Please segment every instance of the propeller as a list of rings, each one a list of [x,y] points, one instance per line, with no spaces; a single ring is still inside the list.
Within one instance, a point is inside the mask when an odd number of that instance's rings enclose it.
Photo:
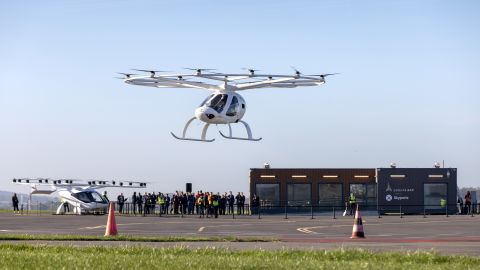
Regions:
[[[297,69],[293,66],[289,66],[294,70],[296,76],[299,77],[302,73]]]
[[[247,70],[250,74],[252,77],[254,75],[256,71],[261,71],[257,69],[246,68],[242,68],[242,70]]]
[[[156,70],[152,70],[136,69],[131,69],[133,70],[143,72],[149,72],[153,78],[154,75],[155,77],[155,73],[158,72],[168,72],[166,71]]]
[[[127,78],[129,78],[133,75],[137,75],[139,74],[128,73],[116,72],[119,74],[123,75]],[[123,79],[125,79],[124,77]]]
[[[212,71],[217,69],[200,68],[184,68],[188,70],[196,71],[197,75],[199,75],[204,71]]]
[[[339,74],[341,73],[325,73],[327,74],[312,75],[307,75],[310,76],[318,76],[322,78],[322,79],[328,76],[330,76]]]

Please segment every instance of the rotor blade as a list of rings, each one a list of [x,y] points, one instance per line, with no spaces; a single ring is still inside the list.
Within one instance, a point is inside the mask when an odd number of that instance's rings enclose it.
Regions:
[[[148,72],[152,73],[153,71],[153,73],[160,72],[171,72],[169,71],[157,70],[153,70],[137,69],[132,69],[132,70],[144,72]]]
[[[242,70],[255,71],[260,71],[262,70],[250,68],[242,68]]]
[[[256,70],[257,71],[261,71],[257,69],[247,68],[242,68],[242,70],[247,70],[249,72],[251,76],[255,75]]]
[[[296,75],[299,76],[302,74],[298,69],[293,66],[290,66],[295,72]]]
[[[185,69],[195,71],[212,71],[217,69],[202,68],[183,68]]]
[[[126,76],[137,75],[139,74],[127,73],[117,72],[117,74],[120,74]]]
[[[325,74],[311,75],[306,75],[309,76],[316,76],[325,77],[339,74],[341,73],[327,73]]]

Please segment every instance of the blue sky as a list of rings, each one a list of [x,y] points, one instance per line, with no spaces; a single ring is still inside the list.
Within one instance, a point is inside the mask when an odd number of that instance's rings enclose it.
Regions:
[[[27,177],[121,179],[140,179],[151,182],[156,191],[171,191],[184,188],[184,182],[193,182],[194,189],[248,191],[249,168],[260,167],[266,160],[274,167],[383,167],[394,161],[401,167],[431,167],[435,161],[445,160],[446,167],[458,167],[459,186],[479,186],[480,95],[478,83],[480,76],[480,3],[476,1],[250,1],[75,1],[33,1],[18,3],[12,1],[0,3],[0,190],[24,190],[11,184],[12,177]],[[169,131],[179,132],[208,92],[194,89],[157,89],[126,85],[113,78],[116,72],[139,68],[181,71],[183,67],[206,67],[225,72],[238,72],[243,67],[254,67],[270,73],[291,73],[291,64],[306,73],[342,72],[339,76],[329,77],[324,86],[292,89],[261,89],[242,92],[248,106],[244,120],[250,124],[255,136],[265,138],[260,142],[227,141],[219,137],[214,126],[207,135],[218,139],[209,144],[177,141],[170,136]],[[194,132],[200,133],[201,125],[194,125]]]

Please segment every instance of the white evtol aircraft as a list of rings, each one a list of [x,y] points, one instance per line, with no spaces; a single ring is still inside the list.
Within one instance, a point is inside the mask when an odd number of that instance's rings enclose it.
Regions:
[[[130,181],[120,182],[112,181],[92,180],[82,181],[84,180],[62,179],[54,180],[46,178],[38,178],[34,179],[24,178],[19,178],[17,179],[13,179],[13,183],[27,185],[31,185],[30,200],[32,195],[39,194],[48,195],[57,192],[61,199],[62,203],[58,207],[56,213],[60,214],[64,212],[64,208],[63,203],[66,203],[73,207],[73,213],[80,215],[85,213],[104,212],[108,209],[108,202],[96,189],[109,187],[126,188],[146,188],[146,182],[134,182]]]
[[[144,72],[149,72],[150,76],[133,76],[139,74],[121,73],[125,77],[118,77],[128,84],[161,88],[191,88],[204,89],[214,92],[205,99],[195,111],[195,116],[188,120],[183,130],[182,137],[178,136],[171,132],[172,136],[179,140],[183,140],[207,142],[212,142],[216,139],[206,139],[206,134],[210,124],[223,124],[228,125],[229,129],[228,136],[219,131],[224,138],[229,139],[258,141],[262,138],[253,138],[251,130],[248,124],[241,120],[245,113],[246,109],[246,101],[236,92],[250,89],[259,88],[291,88],[303,86],[318,86],[325,83],[325,77],[337,74],[337,73],[314,75],[304,75],[299,71],[295,69],[294,75],[256,74],[256,69],[247,69],[247,74],[222,73],[212,72],[214,69],[208,69],[196,68],[196,69],[186,68],[194,73],[156,74],[162,71],[135,69],[133,70]],[[187,130],[189,126],[195,119],[205,122],[200,139],[186,137]],[[233,137],[231,124],[241,122],[246,129],[248,137]]]

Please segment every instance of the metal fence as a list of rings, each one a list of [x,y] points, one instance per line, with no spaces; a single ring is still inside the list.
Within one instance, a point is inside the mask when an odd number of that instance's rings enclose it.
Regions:
[[[280,202],[272,203],[270,202],[266,204],[262,203],[257,207],[253,206],[251,209],[252,214],[257,216],[277,214],[284,215],[286,219],[289,216],[309,216],[313,218],[316,216],[331,216],[335,218],[339,216],[354,216],[357,205],[364,215],[376,215],[380,217],[384,215],[397,215],[401,217],[405,215],[423,215],[424,217],[428,215],[444,215],[448,217],[450,215],[472,215],[480,213],[480,205],[474,204],[468,207],[458,204],[449,204],[445,203],[432,205],[392,204],[385,205],[357,203],[353,205],[346,203],[333,202],[314,205],[307,203],[302,204],[298,203],[284,202]]]
[[[207,216],[244,215],[251,215],[250,204],[238,205],[229,205],[213,207],[215,206],[207,206],[207,207],[194,204],[189,204],[185,205],[181,204],[175,205],[141,204],[125,203],[121,205],[115,202],[115,208],[118,213],[122,215],[131,215],[154,216],[190,216],[195,215],[208,217]]]
[[[235,204],[231,206],[228,205],[216,207],[211,206],[205,207],[194,205],[170,205],[148,204],[140,204],[125,203],[121,205],[114,201],[115,205],[116,213],[126,216],[170,216],[174,217],[195,216],[203,217],[226,216],[232,216],[233,219],[237,216],[258,216],[258,218],[267,215],[271,215],[284,216],[285,219],[291,216],[304,216],[312,218],[319,216],[330,216],[335,219],[340,216],[345,216],[354,215],[355,209],[348,204],[332,203],[326,203],[322,205],[313,205],[309,203],[302,204],[298,203],[292,204],[287,202],[267,203],[262,203],[259,205],[251,204],[239,205]],[[363,215],[377,216],[380,217],[386,215],[396,215],[402,217],[406,215],[443,215],[447,216],[452,215],[470,215],[472,216],[480,214],[480,204],[474,204],[469,207],[460,204],[426,205],[404,205],[400,204],[378,205],[367,205],[359,203],[357,204]],[[61,203],[52,203],[41,203],[23,204],[19,205],[19,210],[16,214],[29,215],[48,215],[55,214]],[[85,212],[85,214],[106,214],[106,211]],[[70,207],[69,215],[72,212],[72,207]]]

